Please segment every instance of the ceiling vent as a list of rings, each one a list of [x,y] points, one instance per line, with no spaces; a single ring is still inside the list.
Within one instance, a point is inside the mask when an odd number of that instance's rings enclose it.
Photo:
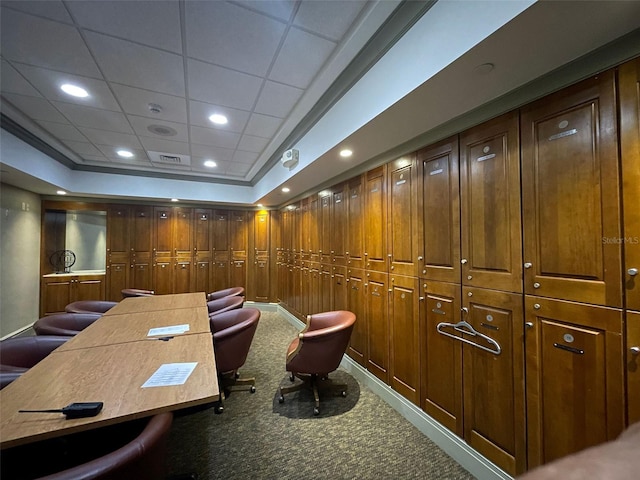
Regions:
[[[191,161],[190,156],[186,155],[178,155],[170,153],[148,151],[147,153],[152,163],[157,164],[176,166],[191,166]]]

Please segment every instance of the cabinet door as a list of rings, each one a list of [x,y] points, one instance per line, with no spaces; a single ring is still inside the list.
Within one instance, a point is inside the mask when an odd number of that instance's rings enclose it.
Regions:
[[[422,409],[446,427],[461,437],[463,436],[462,374],[462,342],[438,333],[437,326],[441,323],[457,323],[460,319],[461,302],[460,304],[461,285],[431,281],[422,284],[424,299],[422,303],[421,319],[422,323],[422,361],[421,365],[422,387]],[[458,336],[462,334],[451,332]]]
[[[212,256],[213,247],[212,226],[214,223],[212,210],[199,208],[194,210],[194,244],[193,246],[195,255],[199,261],[211,260]]]
[[[517,113],[509,113],[469,130],[460,136],[461,179],[462,281],[465,285],[483,287],[489,285],[494,289],[516,292],[522,292],[521,229],[518,119]]]
[[[334,189],[331,200],[332,202],[330,238],[330,246],[332,258],[332,262],[336,265],[342,266],[346,265],[346,251],[347,217],[348,213],[347,208],[347,202],[346,198],[348,194],[348,190],[345,184]]]
[[[128,288],[133,288],[149,290],[154,290],[153,277],[153,268],[150,259],[146,259],[136,258],[135,262],[131,264],[130,280]]]
[[[64,312],[65,306],[72,302],[71,291],[71,284],[72,277],[68,276],[49,278],[42,279],[41,306],[41,316]]]
[[[333,285],[332,276],[332,269],[331,265],[325,264],[321,264],[319,273],[320,277],[319,288],[320,303],[319,308],[321,312],[331,311],[335,309],[332,302],[332,289]]]
[[[196,261],[195,266],[194,292],[202,292],[209,293],[214,289],[210,289],[211,267],[212,262],[206,260],[202,261]]]
[[[319,196],[319,227],[320,249],[320,261],[327,264],[331,262],[331,241],[332,219],[332,200],[330,191],[326,190],[321,192]]]
[[[624,221],[623,243],[624,247],[624,264],[626,296],[626,307],[640,312],[640,207],[640,147],[640,57],[621,66],[619,72],[620,124],[620,138],[622,173],[622,186]]]
[[[366,273],[366,309],[368,333],[368,348],[367,369],[385,383],[389,384],[389,330],[388,307],[389,303],[388,280],[388,274],[370,271]]]
[[[213,276],[211,290],[214,291],[225,289],[231,287],[230,272],[230,260],[227,252],[216,252],[213,264]]]
[[[170,257],[174,255],[173,248],[173,229],[175,213],[173,209],[166,207],[154,207],[153,211],[154,215],[153,232],[154,246],[153,251],[155,257]]]
[[[173,245],[173,251],[172,255],[178,257],[191,257],[193,253],[193,209],[187,208],[176,208],[174,212]]]
[[[74,284],[72,293],[73,301],[84,300],[105,300],[105,275],[92,276],[80,276],[73,279]]]
[[[243,259],[233,259],[231,263],[230,274],[230,284],[223,288],[242,286],[246,288],[246,261]]]
[[[253,245],[255,254],[259,256],[264,256],[269,254],[269,234],[270,230],[269,221],[269,212],[259,212],[254,214],[253,231]]]
[[[382,272],[387,272],[387,216],[386,193],[386,164],[366,173],[365,178],[364,232],[365,264],[367,269]]]
[[[348,310],[348,284],[347,280],[346,267],[342,266],[334,266],[332,269],[332,286],[331,290],[332,298],[331,304],[333,310]]]
[[[230,251],[229,236],[229,212],[221,210],[215,210],[214,214],[213,229],[212,235],[213,239],[213,250],[217,252],[220,251]]]
[[[418,226],[417,203],[418,190],[417,185],[418,181],[415,154],[392,161],[388,166],[388,202],[389,208],[388,255],[390,263],[390,273],[408,276],[417,276],[418,258]]]
[[[471,446],[512,475],[518,475],[526,470],[526,422],[524,388],[524,352],[522,295],[477,288],[463,287],[463,318],[479,333],[494,340],[500,347],[500,353],[490,352],[469,344],[463,345],[464,438]],[[493,348],[491,344],[478,335],[463,334],[464,338],[484,347]]]
[[[348,188],[348,230],[346,251],[348,267],[352,268],[364,268],[364,197],[362,187],[362,177],[360,176],[350,181]]]
[[[348,271],[347,287],[348,303],[348,310],[352,312],[356,315],[356,319],[350,340],[348,351],[349,356],[363,367],[367,368],[368,348],[368,320],[366,310],[366,295],[364,271],[360,269],[352,269]]]
[[[321,294],[320,290],[321,280],[320,263],[314,262],[310,264],[309,273],[309,290],[307,294],[309,299],[307,314],[313,314],[321,312]]]
[[[268,302],[270,297],[269,293],[270,285],[270,268],[269,257],[265,256],[258,256],[254,262],[255,271],[254,272],[255,283],[254,290],[254,301],[263,302]]]
[[[130,228],[129,211],[127,207],[115,205],[108,208],[107,215],[107,262],[109,258],[113,254],[122,256],[129,255]]]
[[[420,295],[417,278],[394,275],[390,275],[389,327],[390,333],[390,383],[393,389],[416,405],[420,405],[420,340],[419,299]]]
[[[131,208],[131,248],[132,254],[136,257],[142,255],[146,255],[150,258],[152,252],[153,212],[152,207],[146,206],[135,206]],[[137,288],[144,288],[142,287],[134,287]]]
[[[420,268],[420,278],[452,283],[460,283],[460,217],[459,182],[458,136],[452,138],[421,150],[417,154],[420,182],[419,209],[421,213],[419,251],[422,261]]]
[[[528,467],[532,468],[597,444],[616,438],[623,429],[625,413],[623,396],[624,380],[622,360],[622,311],[617,309],[589,305],[526,295],[525,300],[525,314],[528,328],[526,334],[526,360]]]
[[[640,312],[634,312],[626,311],[626,324],[627,346],[626,354],[627,392],[628,425],[640,421],[640,384]]]
[[[230,229],[230,247],[233,258],[242,258],[246,259],[247,255],[247,243],[248,239],[247,218],[246,212],[232,211],[230,214],[229,231]]]
[[[153,265],[154,288],[155,294],[161,295],[166,294],[173,294],[173,283],[174,275],[172,263],[170,259],[166,258],[167,259],[157,259]]]
[[[522,110],[521,123],[522,141],[524,248],[525,262],[525,293],[530,294],[610,306],[622,307],[621,276],[621,241],[618,176],[619,172],[616,138],[616,113],[614,76],[611,70],[531,104]]]
[[[173,268],[174,272],[173,277],[173,286],[172,293],[188,293],[192,291],[193,268],[193,262],[187,259],[178,259],[173,261]]]
[[[122,300],[122,289],[128,288],[129,282],[129,274],[130,266],[129,262],[110,262],[106,268],[106,300],[113,301],[118,301]]]

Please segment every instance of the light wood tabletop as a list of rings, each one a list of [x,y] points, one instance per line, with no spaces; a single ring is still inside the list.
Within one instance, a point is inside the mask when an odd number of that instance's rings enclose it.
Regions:
[[[165,295],[155,295],[143,297],[129,297],[124,299],[105,313],[104,316],[119,315],[146,312],[160,310],[171,310],[206,306],[206,296],[204,292],[198,292],[194,293],[175,294]]]
[[[105,315],[83,330],[80,335],[77,335],[58,348],[56,352],[122,343],[148,339],[149,329],[189,324],[189,329],[182,335],[204,333],[210,333],[210,327],[207,307],[204,305],[199,307],[191,307],[168,310],[156,310],[129,314]],[[163,336],[174,336],[177,334],[168,334]]]
[[[211,333],[176,336],[168,341],[149,340],[54,352],[11,384],[0,391],[0,447],[5,448],[152,415],[163,412],[212,402],[219,399],[219,393]],[[141,388],[151,375],[164,363],[198,362],[196,367],[183,385]],[[103,410],[95,417],[67,420],[61,413],[17,413],[21,409],[42,409],[61,408],[73,402],[99,402],[104,402]]]

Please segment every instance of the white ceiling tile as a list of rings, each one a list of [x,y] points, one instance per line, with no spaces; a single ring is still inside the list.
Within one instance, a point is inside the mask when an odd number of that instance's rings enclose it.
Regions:
[[[38,67],[34,67],[16,63],[16,67],[23,76],[45,96],[48,100],[55,100],[109,110],[119,111],[120,108],[115,98],[112,94],[106,82],[86,77],[54,71]],[[60,90],[60,86],[69,83],[84,88],[89,94],[87,97],[81,98],[69,95]]]
[[[279,45],[285,29],[285,24],[260,14],[226,2],[212,1],[208,2],[185,2],[187,37],[187,50],[189,57],[199,59],[244,72],[261,76],[266,74]]]
[[[333,42],[329,41],[296,28],[291,28],[278,55],[273,68],[269,75],[270,79],[301,88],[307,88],[337,45]]]
[[[271,0],[240,0],[235,2],[247,8],[259,11],[282,20],[287,21],[290,19],[296,2],[293,0],[283,0],[279,1]]]
[[[192,126],[190,128],[191,132],[191,142],[200,144],[233,149],[237,146],[240,136],[238,133],[225,132],[220,130],[203,128],[202,127]]]
[[[80,156],[89,155],[100,155],[100,150],[90,143],[86,142],[79,142],[67,140],[67,141],[62,142]]]
[[[52,20],[68,23],[72,23],[72,20],[62,2],[58,0],[32,0],[28,1],[20,0],[14,1],[2,0],[2,7],[10,7],[23,12],[45,17]]]
[[[191,152],[192,156],[202,158],[206,160],[213,160],[217,162],[224,161],[231,161],[233,157],[234,150],[232,149],[216,147],[208,145],[203,145],[192,143],[191,146]]]
[[[58,138],[62,140],[68,140],[82,142],[82,141],[86,142],[87,138],[76,128],[69,124],[65,124],[42,121],[37,122],[46,130],[53,135]]]
[[[182,123],[169,122],[157,120],[151,118],[129,115],[127,117],[136,134],[140,136],[163,139],[169,141],[188,142],[188,129],[186,124]],[[166,127],[175,130],[176,134],[164,136],[153,132],[148,128],[151,126],[157,126]]]
[[[241,133],[244,129],[249,118],[249,112],[200,102],[189,101],[190,114],[190,124],[223,131]],[[215,125],[208,118],[213,114],[221,114],[227,116],[228,123],[224,125]]]
[[[258,153],[251,152],[239,150],[236,150],[233,156],[233,161],[252,165],[258,158]]]
[[[171,141],[158,138],[140,137],[140,140],[145,150],[152,151],[175,154],[176,155],[190,155],[189,144],[184,142]]]
[[[294,24],[302,27],[339,42],[362,9],[366,2],[365,0],[349,0],[343,1],[334,0],[330,1],[302,1],[295,17]]]
[[[69,120],[77,126],[111,131],[116,132],[132,134],[134,133],[129,124],[124,114],[120,113],[72,104],[59,102],[52,102]]]
[[[117,147],[122,148],[137,149],[141,149],[143,148],[137,137],[134,135],[123,133],[81,127],[80,130],[92,143]]]
[[[100,154],[101,155],[84,155],[83,158],[85,164],[91,164],[100,165],[104,163],[109,163],[109,161],[104,155]]]
[[[241,163],[230,163],[226,169],[226,173],[230,175],[240,176],[244,177],[248,172],[252,165]]]
[[[117,155],[117,151],[121,148],[105,145],[96,145],[100,150],[109,160],[119,162],[117,163],[132,164],[149,164],[149,159],[147,156],[145,151],[141,149],[135,149],[131,150],[134,155],[134,157],[126,159]]]
[[[258,153],[262,152],[267,145],[270,140],[266,138],[248,135],[242,135],[239,143],[237,149],[241,150]]]
[[[217,166],[215,167],[208,167],[204,166],[204,161],[211,159],[208,157],[191,156],[191,167],[194,172],[203,172],[212,175],[223,175],[226,169],[229,164],[229,162],[218,160],[216,160]]]
[[[268,81],[262,91],[254,112],[282,118],[286,117],[303,93],[303,90],[290,86]]]
[[[30,96],[41,97],[40,93],[15,69],[6,60],[2,59],[0,69],[0,88],[3,93],[13,93]]]
[[[35,17],[7,9],[2,9],[0,35],[2,47],[2,55],[7,59],[85,76],[100,78],[100,72],[97,67],[84,43],[82,38],[74,27]]]
[[[187,114],[186,101],[184,97],[179,97],[122,85],[113,82],[111,86],[124,112],[130,114],[168,121],[183,123],[187,123]],[[155,104],[161,106],[162,109],[160,113],[154,113],[150,111],[149,104]]]
[[[194,60],[189,60],[188,67],[189,76],[188,85],[190,98],[218,105],[247,110],[252,108],[257,97],[263,81],[261,78]]]
[[[3,92],[2,98],[10,103],[29,117],[36,120],[49,121],[59,123],[69,123],[67,119],[55,108],[46,100],[42,98],[11,94],[4,94]]]
[[[91,32],[86,32],[87,43],[91,49],[107,80],[172,95],[185,96],[184,73],[183,60],[181,56],[130,42]]]
[[[102,1],[97,2],[72,1],[67,4],[77,23],[83,27],[133,41],[182,54],[179,2],[173,1]]]
[[[254,113],[251,116],[248,122],[244,133],[246,134],[270,138],[275,135],[275,134],[282,123],[282,119],[280,118]]]

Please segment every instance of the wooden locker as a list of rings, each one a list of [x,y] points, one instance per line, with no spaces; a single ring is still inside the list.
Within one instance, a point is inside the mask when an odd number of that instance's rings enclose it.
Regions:
[[[214,252],[214,258],[212,266],[212,280],[211,290],[214,291],[226,289],[236,285],[232,285],[231,280],[231,267],[229,255],[229,252],[225,251],[219,252]]]
[[[535,102],[522,109],[521,118],[522,146],[522,178],[525,278],[525,293],[535,295],[617,307],[622,307],[620,203],[614,73],[608,71]]]
[[[129,209],[125,206],[119,205],[109,206],[107,213],[107,263],[110,257],[115,254],[119,258],[128,258],[130,251],[130,220]]]
[[[320,262],[328,264],[331,262],[331,242],[332,220],[332,198],[330,190],[323,190],[318,194],[319,200],[319,209],[317,217],[318,223],[316,229],[319,240],[319,244]]]
[[[153,223],[153,238],[154,244],[153,251],[155,257],[168,258],[174,256],[173,245],[173,238],[175,211],[174,209],[167,207],[153,207],[154,222]]]
[[[319,294],[320,298],[319,303],[319,312],[325,312],[335,310],[333,306],[333,292],[332,267],[328,264],[321,264],[319,273],[320,277],[319,288]]]
[[[307,197],[300,201],[300,227],[299,238],[300,246],[299,251],[303,254],[309,255],[313,254],[315,262],[317,258],[319,247],[319,240],[317,237],[318,233],[317,230],[313,236],[311,232],[312,228],[317,229],[317,202],[317,198],[311,198]]]
[[[389,303],[390,364],[389,375],[391,387],[414,404],[420,405],[420,334],[419,299],[420,295],[418,279],[414,277],[407,277],[396,275],[389,275],[389,286],[390,290]]]
[[[388,228],[387,221],[386,178],[387,165],[382,165],[364,174],[365,184],[364,207],[364,244],[365,268],[369,270],[384,272],[388,272],[387,243],[387,232]]]
[[[131,213],[130,236],[131,252],[132,256],[136,258],[141,257],[150,260],[152,254],[153,208],[149,206],[133,206],[130,211]],[[131,288],[144,288],[132,284]]]
[[[623,431],[625,417],[622,339],[622,311],[617,309],[525,295],[526,337],[526,371],[528,467],[532,468],[597,444],[616,438]]]
[[[418,180],[415,153],[396,160],[388,164],[388,214],[389,218],[388,229],[388,256],[390,273],[397,275],[412,276],[417,277],[418,271],[418,216],[417,212]]]
[[[515,476],[526,471],[526,430],[524,360],[524,324],[521,294],[469,287],[463,287],[463,308],[462,317],[478,334],[468,335],[462,327],[462,337],[491,351],[463,342],[464,438],[471,446],[510,474]],[[497,343],[492,344],[486,337]]]
[[[106,300],[111,301],[120,301],[123,299],[122,294],[122,290],[129,287],[129,277],[130,265],[128,260],[120,262],[112,261],[106,265]]]
[[[388,311],[389,299],[388,274],[380,272],[367,271],[365,279],[365,308],[367,319],[367,336],[368,346],[367,369],[385,383],[389,384],[389,322]]]
[[[460,203],[458,137],[456,136],[423,149],[417,152],[418,171],[420,180],[418,197],[420,217],[419,259],[419,276],[428,280],[452,283],[460,283]]]
[[[211,274],[212,267],[211,269],[212,262],[209,260],[194,260],[194,292],[202,292],[209,293],[214,290],[211,286],[211,279],[212,273]]]
[[[178,258],[173,261],[173,281],[172,292],[177,294],[180,293],[188,293],[194,290],[192,284],[194,279],[193,268],[193,263],[191,259],[187,258]]]
[[[245,259],[237,258],[233,258],[230,263],[230,271],[229,284],[225,288],[242,286],[246,288],[246,272],[247,268]]]
[[[229,242],[232,258],[237,259],[247,259],[248,238],[247,217],[246,212],[242,211],[230,211],[229,230]]]
[[[307,295],[308,299],[308,303],[306,315],[313,314],[321,312],[321,293],[320,289],[321,281],[320,263],[316,262],[309,262],[309,266],[308,271],[309,279]]]
[[[422,288],[424,299],[421,303],[421,346],[422,350],[421,373],[422,400],[421,406],[424,411],[443,425],[461,437],[463,436],[462,358],[462,341],[439,334],[436,327],[441,323],[457,323],[461,318],[461,285],[423,280]]]
[[[230,251],[229,234],[230,229],[229,227],[230,219],[229,212],[224,210],[215,210],[213,214],[212,233],[212,249],[216,252],[226,252]]]
[[[170,294],[174,293],[174,262],[169,258],[160,258],[154,260],[153,267],[153,282],[155,294],[159,295]]]
[[[624,270],[626,301],[626,308],[640,312],[640,207],[640,142],[640,57],[622,65],[619,70],[620,126],[620,140],[622,175],[623,220]]]
[[[347,263],[349,268],[364,268],[364,206],[363,177],[359,176],[349,181],[347,199],[348,203],[347,238],[346,252],[347,258]]]
[[[330,248],[333,265],[346,266],[347,227],[348,213],[348,201],[347,203],[348,190],[347,185],[343,184],[333,189],[331,201],[332,202],[330,240]]]
[[[627,392],[626,402],[627,406],[627,421],[628,425],[640,421],[640,383],[640,312],[636,312],[626,311],[626,356]]]
[[[200,261],[212,258],[213,245],[212,226],[214,224],[213,217],[213,212],[211,209],[197,208],[194,211],[193,230],[194,234],[193,249],[194,256]]]
[[[173,251],[172,255],[176,257],[191,257],[193,254],[193,223],[193,209],[178,207],[174,209],[173,246]]]
[[[516,292],[522,292],[522,278],[519,149],[518,118],[517,111],[499,117],[460,134],[461,228],[461,265],[462,283],[471,286],[485,287],[489,286],[493,289]]]
[[[254,261],[254,270],[253,275],[255,280],[253,292],[252,300],[259,302],[268,302],[270,298],[270,266],[269,257],[265,256],[257,256]]]
[[[347,275],[347,300],[348,310],[352,312],[356,315],[356,321],[350,338],[350,342],[347,351],[349,356],[358,363],[365,368],[367,367],[368,349],[368,321],[366,309],[366,303],[365,272],[361,269],[349,269]]]
[[[130,276],[129,274],[130,283],[129,287],[147,290],[154,290],[153,265],[151,258],[137,254],[134,260],[130,265]]]
[[[333,266],[331,279],[332,281],[332,286],[331,290],[332,298],[331,304],[333,310],[348,310],[348,293],[347,270],[345,266]]]

